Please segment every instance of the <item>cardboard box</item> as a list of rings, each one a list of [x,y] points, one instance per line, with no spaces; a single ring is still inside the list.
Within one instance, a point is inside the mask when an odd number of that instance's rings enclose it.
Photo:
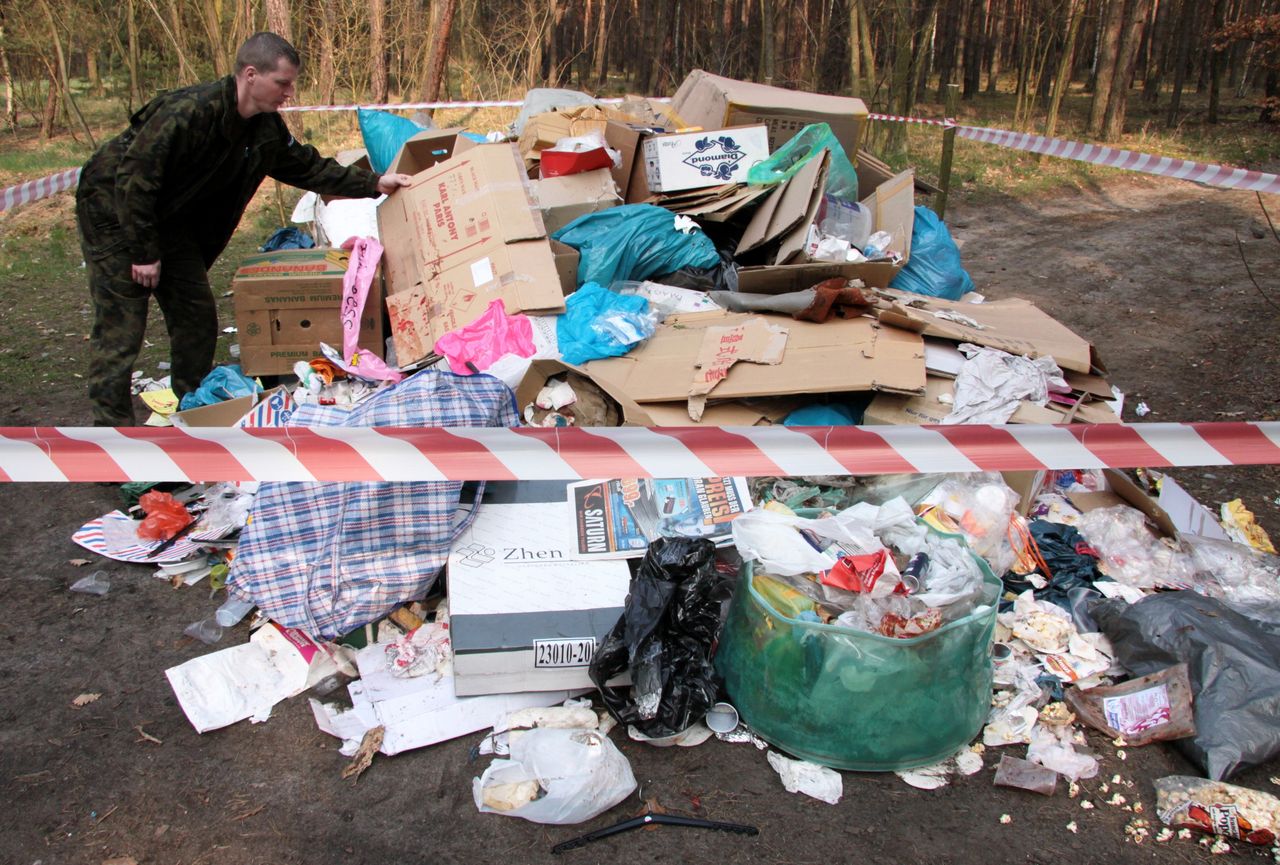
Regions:
[[[621,391],[591,377],[585,369],[567,364],[557,360],[542,359],[533,361],[521,382],[514,390],[518,412],[523,413],[525,407],[532,404],[550,377],[572,372],[591,379],[604,394],[618,405],[622,419],[622,426],[650,426],[655,425],[647,412]]]
[[[717,129],[698,132],[658,135],[646,138],[643,145],[646,179],[650,192],[669,192],[735,183],[745,183],[751,167],[767,158],[770,152],[767,128],[762,125]]]
[[[341,349],[343,337],[340,311],[342,282],[351,255],[346,250],[317,248],[306,250],[284,250],[247,256],[233,278],[234,305],[241,352],[240,365],[246,376],[289,374],[298,360],[308,361],[320,355],[320,341]],[[361,319],[359,345],[382,358],[384,348],[383,304],[381,282],[375,275]]]
[[[804,248],[810,226],[818,211],[826,176],[825,162],[814,158],[761,203],[744,232],[738,255],[750,254],[753,250],[764,250],[764,263],[741,268],[739,272],[740,291],[756,293],[783,293],[809,288],[826,278],[861,279],[868,287],[885,288],[901,268],[901,264],[886,262],[843,263],[810,261]],[[903,252],[902,264],[909,260],[914,222],[914,172],[910,169],[894,174],[869,154],[858,153],[856,166],[859,176],[860,203],[872,213],[872,231],[888,231],[893,237],[891,248]]]
[[[474,522],[458,537],[448,559],[447,576],[456,695],[465,696],[594,687],[586,671],[592,655],[621,616],[630,584],[630,572],[626,561],[576,561],[576,539],[565,481],[537,482],[489,482]]]
[[[688,124],[709,129],[761,123],[768,127],[770,150],[777,150],[806,125],[817,122],[827,122],[848,155],[855,154],[860,146],[868,115],[867,107],[860,99],[817,94],[720,77],[702,70],[694,70],[683,80],[672,101],[672,109]]]
[[[282,385],[258,394],[236,398],[211,405],[201,406],[173,413],[169,419],[174,427],[271,427],[284,425],[296,407],[288,389]]]
[[[539,180],[530,181],[530,191],[532,200],[542,217],[546,233],[550,235],[581,216],[622,204],[622,200],[610,169],[602,168],[591,171]]]
[[[405,141],[388,167],[387,173],[417,174],[452,156],[456,147],[458,133],[464,131],[462,127],[445,129],[425,130],[414,135]]]
[[[761,396],[777,396],[875,390],[919,394],[925,387],[923,342],[917,334],[895,328],[880,327],[871,318],[835,319],[822,324],[794,320],[788,317],[711,312],[669,317],[650,339],[623,357],[593,361],[584,366],[595,381],[622,392],[640,404],[687,400],[695,396],[698,359],[703,355],[706,341],[725,328],[746,324],[753,319],[786,332],[780,363],[768,364],[740,361],[731,365],[708,395],[717,400]]]
[[[891,289],[886,293],[896,301],[891,309],[876,312],[880,320],[898,327],[915,330],[927,336],[933,336],[995,348],[1014,354],[1032,357],[1051,357],[1062,369],[1085,373],[1102,368],[1090,343],[1028,301],[1020,298],[1014,298],[977,304],[933,298]],[[936,318],[939,312],[976,321],[977,327],[959,321]]]
[[[475,321],[494,299],[502,299],[507,313],[547,313],[564,311],[564,297],[560,277],[540,214],[531,205],[522,163],[513,144],[474,145],[414,176],[414,182],[383,202],[379,209],[380,226],[406,238],[416,256],[417,282],[407,285],[393,280],[387,300],[397,357],[402,366],[427,357],[439,336]]]
[[[411,290],[422,282],[416,238],[412,224],[403,218],[404,208],[399,199],[403,191],[397,191],[377,206],[377,222],[380,241],[384,247],[383,270],[387,296]],[[449,158],[457,147],[457,130],[426,130],[407,140],[391,163],[390,171],[415,175]]]

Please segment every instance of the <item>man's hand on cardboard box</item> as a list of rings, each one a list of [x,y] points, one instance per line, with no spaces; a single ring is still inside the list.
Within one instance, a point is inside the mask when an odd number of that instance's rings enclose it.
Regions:
[[[133,264],[131,272],[132,280],[145,288],[152,289],[157,287],[160,275],[161,262],[158,260],[148,264]]]
[[[377,190],[383,194],[390,195],[398,189],[410,185],[412,180],[410,175],[404,174],[394,173],[382,175],[379,179],[377,185]]]

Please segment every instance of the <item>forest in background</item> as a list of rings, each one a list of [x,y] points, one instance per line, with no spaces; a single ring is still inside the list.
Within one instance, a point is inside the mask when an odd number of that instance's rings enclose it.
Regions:
[[[1014,127],[1054,135],[1064,95],[1073,83],[1090,95],[1087,133],[1110,141],[1121,136],[1130,99],[1139,99],[1171,129],[1181,123],[1191,91],[1202,97],[1207,123],[1216,123],[1223,96],[1256,101],[1259,122],[1280,118],[1280,0],[643,0],[369,0],[364,4],[338,4],[323,0],[35,0],[0,5],[0,75],[4,92],[4,124],[37,126],[42,140],[64,131],[93,137],[76,101],[80,95],[117,98],[131,111],[160,91],[230,73],[237,45],[252,32],[269,28],[289,38],[304,55],[300,104],[519,98],[531,87],[570,87],[604,95],[669,95],[691,68],[807,90],[860,96],[875,111],[909,115],[923,101],[947,104],[949,92],[962,102],[995,92],[999,83],[1012,90]]]

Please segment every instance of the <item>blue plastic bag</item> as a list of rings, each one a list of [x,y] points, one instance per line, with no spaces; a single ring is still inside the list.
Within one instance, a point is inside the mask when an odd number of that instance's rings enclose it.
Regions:
[[[375,172],[381,174],[386,172],[405,141],[426,128],[407,118],[386,112],[364,109],[358,109],[358,120],[365,147],[372,167]]]
[[[959,250],[945,225],[931,209],[917,205],[909,261],[891,282],[890,287],[923,295],[956,301],[976,287],[961,264]]]
[[[294,227],[282,227],[273,232],[264,244],[259,247],[259,252],[267,252],[290,249],[309,249],[315,247],[315,241],[310,235]]]
[[[577,279],[578,285],[593,282],[606,286],[618,280],[642,280],[688,267],[709,268],[720,262],[714,243],[700,229],[686,235],[674,227],[675,216],[671,211],[653,205],[637,204],[614,207],[579,217],[553,234],[553,238],[580,251],[580,259]]]
[[[216,367],[204,378],[197,389],[184,395],[180,402],[180,410],[215,404],[239,397],[252,395],[262,391],[255,381],[245,376],[238,365],[225,365]]]
[[[638,343],[652,335],[656,325],[648,300],[641,295],[624,295],[613,292],[594,282],[588,282],[565,299],[566,312],[557,318],[557,339],[564,363],[577,365],[601,358],[621,356]]]

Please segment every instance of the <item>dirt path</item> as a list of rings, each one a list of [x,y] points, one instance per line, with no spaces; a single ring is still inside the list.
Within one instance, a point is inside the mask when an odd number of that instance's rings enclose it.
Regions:
[[[1138,814],[1103,803],[1118,790],[1154,822],[1151,778],[1193,770],[1171,747],[1130,748],[1124,761],[1102,737],[1089,737],[1104,764],[1100,777],[1084,784],[1091,811],[1061,791],[1050,800],[991,787],[994,753],[983,772],[935,792],[914,791],[894,776],[845,774],[845,799],[836,808],[784,792],[761,752],[714,741],[695,749],[653,749],[613,736],[631,760],[643,793],[675,812],[758,825],[758,839],[671,828],[630,834],[552,860],[551,844],[615,821],[632,806],[624,806],[586,826],[555,828],[475,813],[469,781],[485,764],[467,760],[477,736],[389,759],[379,757],[359,783],[342,781],[335,740],[317,731],[304,700],[280,705],[269,722],[197,736],[185,719],[164,679],[163,670],[207,650],[181,637],[181,629],[213,607],[204,589],[172,590],[143,568],[108,564],[115,586],[104,599],[72,595],[64,588],[84,571],[67,563],[81,553],[67,538],[82,521],[114,507],[114,489],[84,485],[0,486],[0,598],[0,798],[0,861],[22,864],[102,863],[126,855],[140,863],[455,862],[567,861],[586,862],[921,862],[975,865],[992,860],[1047,864],[1210,860],[1193,842],[1127,844],[1123,827]],[[991,298],[1025,295],[1095,342],[1130,407],[1148,402],[1151,420],[1277,419],[1276,309],[1248,282],[1234,238],[1239,228],[1255,275],[1280,303],[1280,243],[1252,237],[1250,221],[1262,215],[1253,197],[1169,182],[1120,181],[1090,192],[1039,202],[956,206],[951,216],[977,287]],[[1280,536],[1280,474],[1273,468],[1183,470],[1177,476],[1208,505],[1241,494],[1273,535]],[[82,422],[76,382],[65,382],[37,400],[0,395],[4,423]],[[1241,775],[1238,782],[1275,793],[1274,764]],[[67,286],[69,316],[79,316],[81,285]],[[87,691],[103,696],[78,709],[71,700]],[[1248,850],[1244,858],[1261,863],[1265,853]]]

